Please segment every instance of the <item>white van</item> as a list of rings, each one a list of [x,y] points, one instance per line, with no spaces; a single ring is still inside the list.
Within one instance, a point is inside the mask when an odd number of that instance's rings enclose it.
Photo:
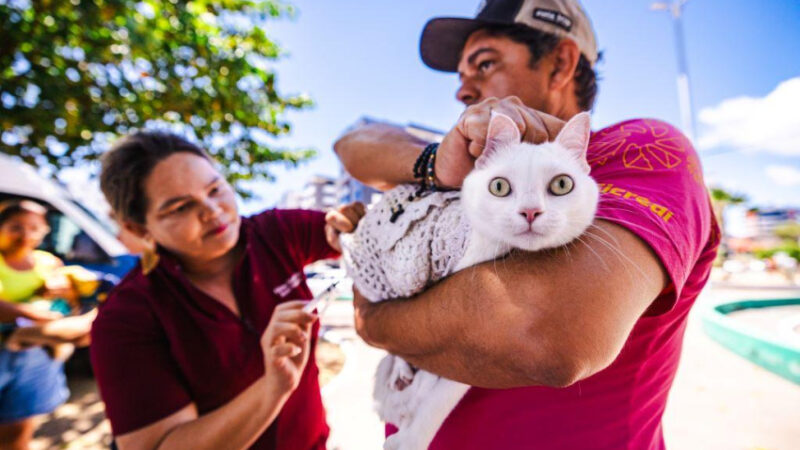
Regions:
[[[36,201],[49,209],[48,221],[52,231],[45,239],[43,249],[57,255],[68,264],[77,264],[96,271],[122,276],[135,264],[136,259],[116,237],[116,233],[110,220],[99,219],[83,206],[62,187],[53,181],[40,176],[34,168],[5,154],[0,154],[0,201],[16,198],[24,198]]]

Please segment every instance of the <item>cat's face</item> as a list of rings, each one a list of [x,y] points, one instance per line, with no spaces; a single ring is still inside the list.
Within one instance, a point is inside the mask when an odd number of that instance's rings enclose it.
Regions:
[[[589,169],[585,156],[589,133],[588,114],[584,113],[575,117],[567,124],[554,142],[536,145],[519,142],[519,131],[509,118],[499,115],[493,116],[489,129],[489,143],[483,155],[476,161],[476,167],[464,181],[462,189],[462,204],[472,227],[481,234],[520,249],[531,251],[561,246],[575,239],[590,225],[595,215],[598,199],[598,187],[588,173]]]

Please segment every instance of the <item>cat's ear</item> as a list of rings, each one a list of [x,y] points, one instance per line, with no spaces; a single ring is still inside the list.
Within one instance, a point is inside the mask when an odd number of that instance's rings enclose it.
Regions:
[[[483,168],[490,155],[494,153],[500,148],[513,144],[518,144],[521,140],[521,133],[515,123],[507,116],[492,110],[487,133],[486,144],[482,153],[477,159],[475,163],[476,168]]]
[[[564,126],[556,138],[555,142],[562,146],[572,154],[578,161],[583,169],[587,175],[590,171],[590,167],[587,161],[586,153],[588,148],[590,133],[590,114],[587,112],[581,112],[570,119]]]

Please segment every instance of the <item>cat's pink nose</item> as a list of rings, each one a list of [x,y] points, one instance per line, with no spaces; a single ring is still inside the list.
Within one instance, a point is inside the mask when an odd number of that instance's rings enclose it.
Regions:
[[[520,211],[520,215],[526,218],[527,221],[530,225],[539,215],[543,214],[541,210],[536,208],[525,208]]]

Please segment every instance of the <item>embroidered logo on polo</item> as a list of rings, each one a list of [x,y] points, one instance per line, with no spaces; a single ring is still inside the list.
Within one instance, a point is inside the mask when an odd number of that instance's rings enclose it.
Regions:
[[[302,274],[298,272],[291,275],[285,282],[278,286],[273,289],[273,293],[277,295],[282,298],[284,298],[290,294],[295,288],[299,286],[302,281]]]
[[[570,31],[573,23],[571,18],[557,11],[540,8],[536,8],[533,12],[533,18],[539,20],[550,23],[559,27],[568,32]]]

